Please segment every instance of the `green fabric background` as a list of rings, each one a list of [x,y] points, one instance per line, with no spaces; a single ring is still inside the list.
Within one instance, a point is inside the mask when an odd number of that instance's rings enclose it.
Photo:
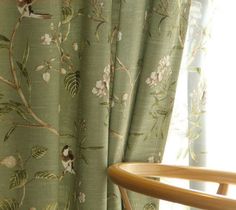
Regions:
[[[22,17],[17,8],[17,1],[0,0],[0,162],[0,210],[20,209],[99,210],[121,210],[122,206],[118,189],[107,179],[106,170],[110,164],[123,161],[138,161],[147,162],[150,156],[154,156],[155,162],[161,162],[174,100],[175,90],[182,53],[188,17],[189,2],[184,0],[147,0],[90,0],[39,0],[32,4],[33,11],[52,14],[52,19],[38,19],[31,17]],[[158,209],[158,202],[154,199],[132,193],[130,193],[132,203],[135,210],[143,209],[147,210]],[[63,172],[61,152],[64,145],[69,145],[74,155],[73,162],[76,174]],[[155,85],[151,85],[148,81],[153,71],[157,77]],[[20,89],[26,98],[27,104],[21,99]],[[33,117],[32,110],[45,124]],[[16,71],[17,85],[12,74],[12,70]],[[25,68],[20,68],[19,63],[23,64]],[[13,68],[9,63],[13,59]]]

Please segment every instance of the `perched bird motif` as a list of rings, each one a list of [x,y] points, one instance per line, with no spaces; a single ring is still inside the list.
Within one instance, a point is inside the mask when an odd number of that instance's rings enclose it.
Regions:
[[[52,15],[43,13],[37,13],[33,11],[32,6],[32,5],[34,1],[32,0],[16,0],[17,2],[17,7],[19,11],[23,16],[24,17],[34,18],[41,19],[51,19]]]
[[[63,174],[68,173],[66,172],[73,174],[75,174],[73,163],[74,161],[74,156],[71,149],[68,145],[65,145],[62,150],[61,154],[62,164],[64,168]]]

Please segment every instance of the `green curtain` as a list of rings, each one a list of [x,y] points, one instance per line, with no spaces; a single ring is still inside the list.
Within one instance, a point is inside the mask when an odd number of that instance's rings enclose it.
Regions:
[[[54,0],[48,1],[44,0],[0,0],[0,174],[0,210],[28,209],[33,210],[82,210],[122,210],[122,204],[118,190],[109,180],[106,175],[107,167],[112,163],[124,161],[161,162],[174,100],[175,90],[184,43],[190,4],[189,0]],[[130,193],[132,203],[135,210],[143,209],[148,210],[158,209],[158,200]]]

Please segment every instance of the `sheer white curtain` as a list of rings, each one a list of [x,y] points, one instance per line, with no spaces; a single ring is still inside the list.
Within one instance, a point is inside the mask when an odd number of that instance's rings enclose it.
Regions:
[[[236,29],[235,25],[236,15],[236,1],[228,0],[193,0],[190,12],[190,22],[187,37],[187,47],[185,48],[184,55],[177,92],[171,125],[169,132],[166,151],[163,162],[170,164],[185,165],[204,166],[221,170],[236,171],[236,157],[235,155],[236,147],[236,67],[235,63],[236,57]],[[213,184],[196,185],[186,182],[181,182],[178,180],[169,180],[165,179],[164,181],[184,187],[189,187],[210,192],[215,193],[218,186]],[[167,202],[161,202],[162,209],[186,210],[188,207],[183,206]],[[229,190],[229,196],[236,198],[236,186],[231,186]]]
[[[211,38],[208,44],[208,52],[206,58],[206,64],[205,64],[208,88],[208,96],[206,109],[207,111],[206,126],[207,152],[208,150],[207,161],[207,166],[209,167],[223,170],[236,171],[236,158],[235,154],[236,148],[236,93],[235,95],[236,87],[236,66],[235,62],[236,58],[235,54],[236,44],[236,30],[235,26],[236,14],[236,2],[231,0],[215,0],[215,8],[214,17],[212,23]],[[236,191],[235,187],[231,187],[230,190],[229,195],[236,198]],[[209,185],[207,189],[211,191],[215,190],[216,186]]]

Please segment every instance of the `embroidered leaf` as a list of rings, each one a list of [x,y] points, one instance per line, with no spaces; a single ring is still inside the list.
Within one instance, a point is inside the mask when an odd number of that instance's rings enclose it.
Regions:
[[[15,111],[19,116],[26,120],[27,119],[25,111],[21,108],[23,104],[20,103],[15,101],[9,100],[9,102],[0,103],[0,113],[2,114],[6,114],[12,112],[10,111]]]
[[[84,150],[95,150],[102,149],[105,147],[101,146],[87,147],[81,147],[83,146],[79,147]]]
[[[28,60],[30,49],[29,42],[27,41],[25,49],[23,54],[22,63],[23,67],[25,68],[26,64]]]
[[[68,7],[63,7],[62,10],[62,24],[66,24],[66,23],[70,22],[73,17],[74,13],[74,11],[72,7],[66,6]]]
[[[80,15],[84,15],[85,11],[84,13],[84,8],[82,8],[78,10],[77,14]]]
[[[168,112],[164,110],[155,110],[155,114],[164,115],[164,116],[168,114]]]
[[[99,41],[100,37],[99,39],[99,29],[102,25],[103,23],[104,25],[105,21],[99,21],[101,22],[97,24],[96,28],[95,35],[98,41]]]
[[[161,31],[161,26],[162,22],[169,16],[165,16],[161,18],[158,24],[158,30],[160,34]]]
[[[109,105],[109,102],[102,102],[98,104],[105,106]]]
[[[30,80],[28,72],[25,66],[21,63],[17,61],[16,62],[18,67],[20,71],[26,80],[28,87],[30,86],[31,82],[31,80]]]
[[[78,93],[80,86],[80,72],[78,71],[74,72],[72,72],[65,75],[64,83],[65,87],[65,88],[71,95],[73,97]]]
[[[9,189],[13,189],[20,188],[25,185],[25,184],[27,181],[27,174],[26,170],[16,170],[12,176],[10,178],[10,182]]]
[[[24,119],[27,120],[27,118],[24,111],[20,108],[19,107],[16,111],[17,114]]]
[[[88,161],[86,157],[82,154],[81,154],[79,158],[85,162],[85,164],[89,165],[88,164]]]
[[[30,90],[31,88],[31,82],[26,66],[28,59],[30,51],[29,41],[27,40],[26,46],[23,54],[22,61],[23,62],[20,62],[16,61],[17,65],[25,79],[26,79],[27,84]]]
[[[44,156],[46,155],[48,149],[42,146],[34,146],[33,148],[32,146],[31,153],[32,157],[36,159],[40,159]]]
[[[133,136],[140,136],[144,135],[144,133],[134,132],[132,132],[128,135]]]
[[[55,201],[55,203],[50,203],[52,204],[46,205],[48,206],[42,209],[44,210],[57,210],[58,209],[58,205]]]
[[[8,140],[10,136],[14,131],[16,128],[16,126],[14,126],[10,128],[5,135],[4,140],[4,142]]]
[[[190,70],[193,72],[197,72],[195,73],[201,74],[202,70],[201,71],[201,67],[194,67]]]
[[[64,208],[64,210],[70,210],[70,197],[68,197],[66,205]]]
[[[111,135],[118,139],[123,140],[123,135],[122,135],[118,132],[112,129],[110,129],[110,134],[113,134]]]
[[[156,209],[156,204],[155,204],[151,202],[149,203],[148,203],[144,206],[143,210],[156,210],[157,208]]]
[[[14,199],[5,198],[5,199],[0,200],[0,210],[15,210],[19,208],[19,203]]]
[[[4,43],[0,43],[0,48],[4,48],[9,49],[9,44]]]
[[[0,35],[0,41],[4,41],[9,42],[11,41],[5,36],[1,34]]]
[[[58,176],[57,175],[52,173],[48,171],[38,171],[40,172],[36,172],[34,175],[35,180],[36,179],[40,179],[49,180],[58,179]]]

